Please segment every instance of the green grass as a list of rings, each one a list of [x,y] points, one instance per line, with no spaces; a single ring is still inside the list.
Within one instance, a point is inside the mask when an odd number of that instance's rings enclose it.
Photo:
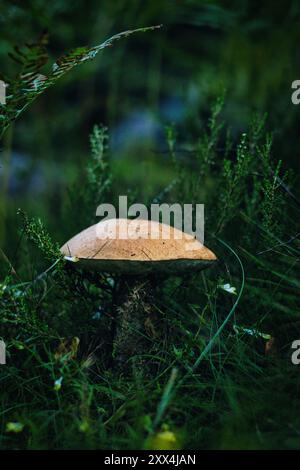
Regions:
[[[0,335],[7,343],[7,365],[0,368],[0,449],[118,449],[151,448],[249,449],[300,448],[299,370],[291,361],[291,342],[300,337],[299,296],[299,242],[296,236],[299,206],[291,194],[293,177],[281,169],[273,156],[270,136],[266,135],[264,120],[256,116],[239,143],[232,142],[220,122],[222,99],[213,109],[206,133],[196,136],[190,144],[196,151],[185,158],[178,158],[173,133],[167,132],[170,154],[176,174],[171,177],[163,196],[164,201],[204,202],[206,206],[206,244],[215,251],[220,261],[216,267],[195,275],[168,278],[160,285],[155,307],[161,316],[160,332],[145,355],[154,372],[147,376],[137,371],[129,376],[117,374],[111,366],[110,332],[113,327],[112,308],[112,283],[118,282],[118,278],[91,276],[84,272],[70,270],[58,256],[58,246],[71,235],[93,222],[93,202],[116,201],[118,187],[114,171],[110,168],[106,128],[95,127],[91,138],[92,152],[84,182],[81,174],[58,213],[56,239],[48,234],[43,223],[27,216],[19,217],[19,240],[12,258],[4,257],[1,265],[2,277],[0,288]],[[270,356],[265,354],[266,340],[257,331],[274,337],[276,348]],[[8,433],[7,425],[13,422],[24,426]],[[221,288],[228,283],[237,290],[235,295]],[[139,193],[127,191],[133,201],[139,201]],[[70,217],[72,207],[76,207],[76,217]],[[73,338],[79,338],[78,349]]]

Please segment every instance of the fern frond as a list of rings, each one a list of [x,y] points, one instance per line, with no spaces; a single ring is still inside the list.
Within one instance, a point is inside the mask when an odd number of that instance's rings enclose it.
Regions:
[[[51,72],[46,76],[40,74],[41,69],[48,61],[48,55],[45,48],[47,38],[44,34],[38,43],[27,45],[25,50],[15,49],[15,53],[10,56],[21,65],[21,70],[14,79],[9,79],[2,77],[8,86],[8,96],[6,96],[6,104],[0,106],[0,138],[13,121],[40,95],[68,72],[78,65],[87,61],[95,58],[99,51],[111,46],[117,41],[134,33],[150,31],[161,27],[161,25],[154,26],[125,31],[117,34],[108,39],[99,45],[92,47],[80,47],[61,57],[53,64]]]

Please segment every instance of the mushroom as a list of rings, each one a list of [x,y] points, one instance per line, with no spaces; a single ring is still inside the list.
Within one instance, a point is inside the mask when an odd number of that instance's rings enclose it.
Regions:
[[[115,296],[113,303],[116,323],[113,344],[113,355],[116,366],[123,369],[128,360],[133,356],[145,353],[156,334],[154,325],[158,319],[154,301],[154,292],[158,277],[199,271],[214,264],[217,260],[215,254],[190,235],[168,225],[153,221],[137,219],[106,219],[78,233],[61,247],[62,254],[70,261],[77,261],[74,266],[92,271],[104,272],[118,275],[118,282]]]

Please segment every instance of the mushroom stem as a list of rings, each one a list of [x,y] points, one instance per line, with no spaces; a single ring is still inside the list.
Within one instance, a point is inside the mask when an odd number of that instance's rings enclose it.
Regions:
[[[114,367],[118,370],[128,370],[131,364],[136,367],[139,371],[144,366],[145,361],[141,356],[132,364],[130,359],[135,356],[140,356],[150,349],[153,339],[156,335],[155,329],[156,315],[153,299],[154,282],[151,278],[131,277],[123,277],[120,280],[114,301],[115,325],[115,331],[113,345],[113,359]]]

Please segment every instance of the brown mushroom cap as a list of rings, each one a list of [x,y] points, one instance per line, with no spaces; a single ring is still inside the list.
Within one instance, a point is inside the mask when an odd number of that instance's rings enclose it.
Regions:
[[[214,263],[217,259],[214,253],[204,246],[191,235],[169,226],[158,222],[138,219],[109,219],[98,223],[84,230],[72,238],[61,247],[61,252],[68,258],[76,259],[78,267],[86,268],[90,270],[124,274],[142,274],[154,272],[166,272],[170,273],[194,271],[200,270]],[[157,238],[152,238],[155,232]]]

